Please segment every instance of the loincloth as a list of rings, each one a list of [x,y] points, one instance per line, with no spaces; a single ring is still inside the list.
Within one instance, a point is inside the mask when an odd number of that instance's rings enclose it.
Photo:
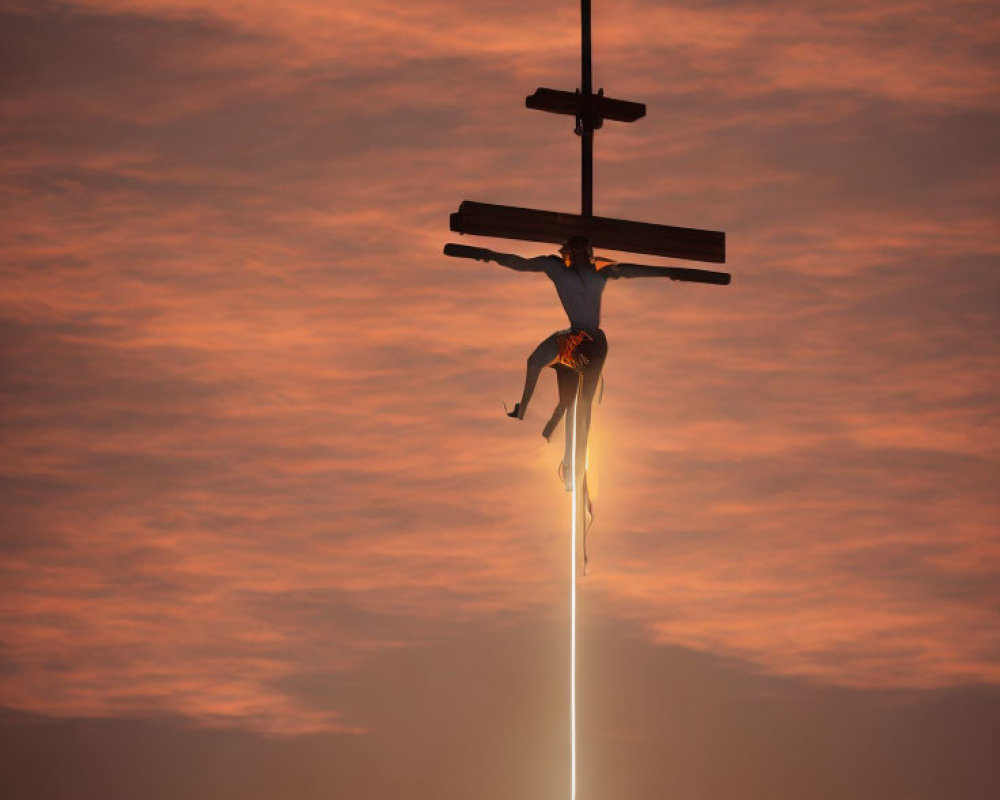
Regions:
[[[593,341],[593,337],[583,330],[574,330],[570,329],[557,334],[558,353],[552,365],[561,364],[575,370],[580,370],[588,364],[590,359],[580,351],[581,344],[587,341]]]

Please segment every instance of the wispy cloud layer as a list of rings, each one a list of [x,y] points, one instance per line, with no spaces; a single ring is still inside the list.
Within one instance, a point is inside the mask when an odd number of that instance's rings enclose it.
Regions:
[[[519,99],[539,85],[574,88],[576,15],[556,5],[369,4],[92,1],[71,4],[3,4],[2,196],[0,329],[3,520],[0,704],[50,714],[112,715],[155,711],[276,732],[367,729],[373,721],[311,704],[287,688],[295,674],[364,670],[372,654],[441,639],[453,625],[562,614],[565,501],[554,475],[559,450],[536,436],[555,392],[546,383],[526,426],[504,419],[499,400],[515,398],[528,349],[563,322],[552,289],[540,278],[441,257],[448,215],[462,198],[573,210],[578,156],[565,119],[527,114]],[[593,534],[592,614],[637,623],[652,640],[740,658],[766,670],[844,686],[921,688],[1000,680],[998,565],[997,64],[990,54],[999,26],[989,4],[699,4],[662,7],[636,2],[596,11],[598,79],[611,95],[648,101],[650,118],[598,134],[597,199],[600,213],[729,231],[732,288],[636,282],[608,287],[604,319],[612,346],[594,445],[599,520]],[[532,254],[543,248],[483,242]]]

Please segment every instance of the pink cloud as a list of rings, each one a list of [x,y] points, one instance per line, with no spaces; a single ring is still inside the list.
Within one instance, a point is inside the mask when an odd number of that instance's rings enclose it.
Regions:
[[[282,683],[308,670],[355,673],[380,654],[439,640],[457,623],[558,617],[564,603],[566,500],[554,475],[560,449],[537,436],[555,394],[548,375],[526,425],[507,421],[499,403],[517,395],[525,356],[540,337],[565,323],[545,280],[441,257],[448,214],[462,197],[556,208],[575,207],[577,147],[566,126],[519,108],[536,81],[574,80],[575,18],[559,12],[535,27],[535,5],[457,17],[449,4],[357,9],[320,4],[191,3],[76,3],[58,25],[47,11],[14,15],[27,44],[3,107],[11,148],[0,162],[9,212],[3,235],[3,512],[14,523],[3,559],[5,649],[0,704],[52,714],[173,713],[282,733],[368,728],[291,696]],[[595,437],[594,573],[582,585],[602,619],[635,621],[651,640],[737,657],[768,671],[834,684],[925,687],[998,680],[995,649],[996,496],[994,263],[990,69],[978,51],[988,27],[952,6],[944,32],[933,18],[902,23],[906,7],[794,11],[777,7],[661,10],[638,4],[600,21],[599,63],[611,86],[651,103],[649,120],[598,136],[598,199],[604,213],[729,230],[734,285],[725,291],[666,283],[610,285],[604,315],[612,347]],[[70,40],[79,73],[51,55]],[[539,254],[550,247],[483,241],[485,245]],[[938,60],[926,58],[944,36],[959,44]]]

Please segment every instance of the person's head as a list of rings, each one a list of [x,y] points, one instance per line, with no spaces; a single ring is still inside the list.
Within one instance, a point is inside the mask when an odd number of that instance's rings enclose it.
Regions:
[[[567,240],[560,249],[560,253],[567,267],[575,267],[594,263],[594,257],[593,249],[586,237],[578,235],[574,235]]]

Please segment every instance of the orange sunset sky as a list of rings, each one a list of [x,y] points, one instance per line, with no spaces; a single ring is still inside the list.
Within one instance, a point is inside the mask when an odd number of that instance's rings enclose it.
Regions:
[[[8,798],[545,800],[567,796],[567,498],[556,475],[561,446],[538,435],[556,395],[548,373],[523,424],[502,414],[519,393],[527,352],[566,320],[545,277],[442,256],[450,214],[464,199],[576,212],[580,150],[570,119],[524,110],[524,97],[538,87],[579,86],[579,8],[575,0],[367,0],[0,0],[0,121],[3,218],[0,224],[0,784]],[[594,418],[592,572],[580,582],[580,800],[910,800],[1000,797],[1000,428],[1000,239],[1000,11],[989,0],[594,1],[594,82],[611,96],[647,103],[648,117],[630,126],[610,122],[596,135],[596,214],[727,231],[729,288],[658,281],[610,282],[604,298],[607,390]],[[461,242],[537,256],[553,246],[464,237]]]

